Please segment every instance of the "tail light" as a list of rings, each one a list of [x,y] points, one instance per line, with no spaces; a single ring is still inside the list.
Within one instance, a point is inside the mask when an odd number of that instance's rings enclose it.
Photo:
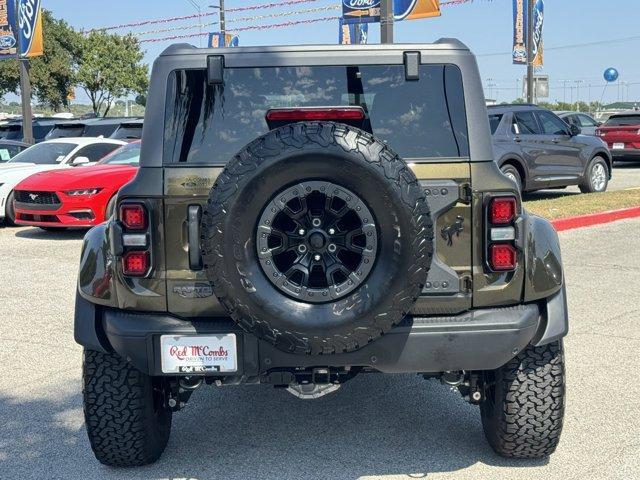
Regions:
[[[143,277],[147,275],[151,268],[152,257],[151,252],[151,237],[149,216],[147,208],[144,203],[130,202],[125,202],[120,205],[119,212],[119,221],[120,225],[118,242],[120,246],[122,269],[123,275],[131,277]]]
[[[150,261],[150,256],[148,251],[130,251],[125,253],[122,259],[123,275],[138,277],[143,276],[148,272]]]
[[[295,121],[317,121],[321,120],[332,121],[340,121],[349,120],[354,121],[363,120],[365,116],[364,110],[360,107],[328,107],[324,108],[310,107],[304,107],[300,108],[281,108],[268,110],[266,114],[266,120],[270,122]]]
[[[486,253],[487,264],[492,271],[501,272],[516,270],[518,256],[515,244],[516,240],[517,200],[515,196],[507,195],[502,196],[495,196],[490,199],[487,206],[486,219],[487,223],[486,227],[487,233],[486,240],[487,244]]]
[[[120,219],[125,227],[130,230],[143,230],[147,227],[146,208],[141,204],[131,203],[133,204],[125,204],[120,207]]]

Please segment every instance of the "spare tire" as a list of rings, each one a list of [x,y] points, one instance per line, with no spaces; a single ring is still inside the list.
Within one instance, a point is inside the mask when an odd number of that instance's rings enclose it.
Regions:
[[[304,122],[280,127],[251,142],[232,159],[215,182],[203,214],[201,241],[204,267],[218,299],[232,318],[247,331],[285,351],[300,354],[332,354],[357,350],[387,332],[410,311],[425,283],[433,252],[433,228],[426,199],[417,179],[406,163],[385,144],[364,131],[341,124]]]

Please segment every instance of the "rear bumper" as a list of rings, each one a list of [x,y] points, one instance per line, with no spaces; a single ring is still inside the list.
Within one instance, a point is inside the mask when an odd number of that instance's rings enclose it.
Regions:
[[[613,159],[618,161],[623,160],[636,161],[640,161],[640,149],[631,149],[617,150],[611,149],[611,154]]]
[[[568,328],[565,294],[563,289],[545,301],[512,307],[473,310],[459,315],[443,317],[407,317],[403,322],[381,338],[354,352],[322,356],[304,356],[285,353],[241,330],[229,318],[215,319],[185,320],[164,314],[143,314],[120,310],[100,308],[78,296],[76,305],[75,338],[77,342],[89,349],[115,352],[142,371],[151,375],[163,375],[160,364],[159,339],[164,334],[198,335],[236,333],[238,340],[238,371],[231,374],[213,373],[217,376],[231,375],[251,379],[279,369],[322,367],[362,367],[387,373],[421,373],[457,370],[483,370],[494,369],[506,363],[531,342],[537,345],[551,342],[567,334]]]

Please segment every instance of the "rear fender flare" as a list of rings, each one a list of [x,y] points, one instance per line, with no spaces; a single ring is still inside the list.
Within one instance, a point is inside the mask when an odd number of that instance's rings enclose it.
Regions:
[[[89,230],[85,236],[83,242],[78,279],[78,293],[85,299],[92,303],[107,306],[117,307],[116,289],[114,284],[115,266],[115,258],[110,250],[109,233],[109,223],[103,223]]]
[[[526,260],[525,271],[524,301],[529,302],[547,298],[553,295],[561,289],[564,281],[559,239],[556,231],[550,222],[538,216],[526,213],[523,218],[525,256]]]

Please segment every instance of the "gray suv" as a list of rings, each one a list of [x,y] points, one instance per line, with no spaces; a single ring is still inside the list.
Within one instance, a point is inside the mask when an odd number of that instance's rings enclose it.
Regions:
[[[567,124],[551,111],[532,105],[501,105],[488,108],[496,162],[505,175],[512,179],[524,191],[533,191],[548,188],[562,188],[572,185],[577,185],[583,193],[600,192],[605,191],[612,174],[612,163],[611,156],[606,144],[597,137],[582,135],[579,127],[574,124]]]

